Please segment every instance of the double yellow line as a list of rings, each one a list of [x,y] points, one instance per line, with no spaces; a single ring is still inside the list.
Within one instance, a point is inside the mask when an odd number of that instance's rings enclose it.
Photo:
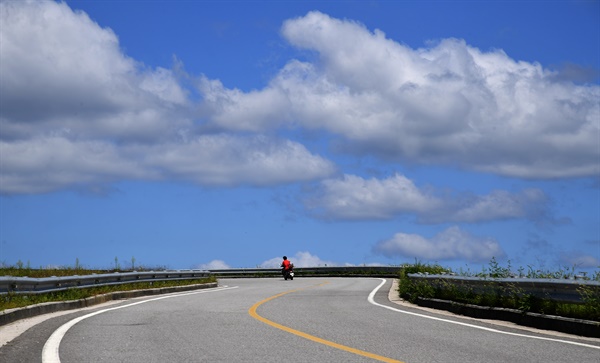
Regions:
[[[351,353],[370,358],[378,361],[390,363],[404,363],[401,361],[385,357],[375,354],[354,348],[343,345],[317,337],[291,328],[272,321],[261,316],[256,311],[258,307],[265,303],[290,293],[299,291],[304,289],[295,289],[272,296],[253,305],[248,311],[249,315],[258,320],[266,324],[276,328],[312,341]],[[321,286],[327,283],[316,285],[310,287]]]

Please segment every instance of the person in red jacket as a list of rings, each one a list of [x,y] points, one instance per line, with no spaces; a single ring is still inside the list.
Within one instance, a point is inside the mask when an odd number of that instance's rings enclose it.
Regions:
[[[286,256],[283,256],[283,261],[281,264],[282,270],[282,274],[284,278],[284,281],[288,279],[293,280],[294,275],[293,271],[294,265],[288,260]]]
[[[291,262],[287,259],[287,256],[283,256],[283,260],[280,266],[280,268],[281,266],[283,271],[288,270],[289,270],[291,266]]]

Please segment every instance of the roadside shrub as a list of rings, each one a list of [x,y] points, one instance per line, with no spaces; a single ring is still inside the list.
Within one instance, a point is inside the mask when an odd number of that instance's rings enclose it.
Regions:
[[[570,270],[564,269],[554,272],[546,270],[537,270],[530,266],[527,275],[523,274],[523,269],[519,269],[519,275],[511,273],[510,261],[508,267],[502,267],[493,257],[488,268],[483,268],[482,272],[474,275],[486,281],[475,288],[470,283],[451,282],[447,279],[408,279],[408,274],[418,273],[433,275],[453,274],[450,270],[437,265],[427,265],[417,262],[413,265],[406,266],[399,272],[399,294],[401,298],[414,303],[419,298],[432,298],[482,306],[515,309],[524,312],[529,312],[588,320],[600,321],[600,288],[583,285],[577,289],[583,299],[581,303],[558,302],[548,297],[535,296],[527,293],[515,283],[498,283],[495,279],[504,279],[517,276],[532,278],[552,278],[556,279],[575,278],[574,268]],[[598,281],[598,271],[591,280]]]
[[[83,288],[74,288],[61,291],[52,292],[37,294],[17,294],[10,292],[6,294],[0,294],[0,311],[8,309],[22,307],[30,305],[48,302],[77,300],[108,293],[119,291],[127,291],[178,286],[217,282],[216,277],[210,276],[208,277],[189,280],[163,281],[157,281],[139,282],[116,285],[111,285]]]
[[[401,297],[414,303],[418,297],[428,298],[432,298],[439,294],[439,289],[432,284],[422,281],[415,281],[408,278],[408,274],[420,273],[436,275],[449,273],[449,270],[439,265],[433,265],[423,264],[417,261],[412,265],[406,265],[399,271],[399,293]]]

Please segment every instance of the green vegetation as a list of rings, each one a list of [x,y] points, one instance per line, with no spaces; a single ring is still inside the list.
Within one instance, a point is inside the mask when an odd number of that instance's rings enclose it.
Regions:
[[[49,267],[45,268],[41,267],[37,268],[32,268],[28,260],[26,265],[20,260],[13,266],[0,263],[0,276],[28,277],[33,278],[55,277],[81,275],[102,274],[118,272],[149,271],[159,271],[166,270],[166,267],[153,267],[153,268],[135,265],[136,259],[132,256],[131,263],[131,268],[127,269],[122,269],[117,256],[114,258],[114,269],[93,269],[84,267],[80,262],[78,258],[76,258],[74,266]]]
[[[481,277],[488,279],[483,285],[476,288],[469,284],[459,285],[450,283],[444,279],[413,280],[407,276],[412,273],[419,273],[433,275],[454,274],[451,270],[437,265],[428,265],[417,262],[413,265],[408,265],[399,273],[399,293],[401,297],[411,302],[416,302],[418,298],[432,298],[482,306],[516,309],[521,311],[596,321],[600,321],[600,289],[582,285],[578,290],[581,295],[583,303],[574,303],[560,302],[535,296],[528,294],[516,285],[508,283],[501,285],[495,283],[493,279],[513,277],[540,278],[571,278],[575,276],[573,270],[562,270],[554,272],[536,270],[530,267],[528,274],[512,274],[510,267],[510,261],[508,267],[501,267],[493,257],[488,267],[483,269],[482,273],[461,275]],[[597,271],[591,279],[599,282],[600,275]]]
[[[86,269],[80,266],[76,266],[72,268],[71,267],[43,269],[44,268],[35,269],[28,267],[21,267],[17,266],[4,266],[0,267],[0,276],[28,277],[33,278],[55,277],[81,275],[98,274],[117,272],[128,272],[126,271],[107,270],[93,269]]]
[[[458,275],[482,278],[487,282],[476,288],[469,284],[459,285],[450,283],[443,279],[419,280],[409,279],[407,274],[418,273],[433,275],[457,275],[451,269],[435,264],[424,264],[417,261],[413,264],[399,265],[399,294],[403,298],[414,303],[418,298],[434,298],[468,304],[515,309],[525,312],[530,312],[589,320],[600,321],[600,289],[582,285],[577,289],[584,303],[565,303],[539,297],[528,294],[516,284],[506,283],[500,286],[493,279],[513,277],[571,279],[575,278],[575,268],[554,271],[537,269],[529,265],[527,271],[521,267],[514,274],[510,262],[504,268],[493,257],[487,266],[483,267],[481,271],[476,273],[461,269]],[[10,294],[0,295],[0,310],[53,301],[75,300],[112,292],[216,282],[216,276],[201,279],[157,282],[141,282],[89,288],[75,288],[60,292],[41,294]],[[135,265],[135,258],[131,258],[131,270],[122,270],[117,257],[115,257],[113,270],[85,269],[77,258],[74,267],[35,269],[19,260],[15,266],[0,265],[0,276],[30,277],[34,278],[98,274],[117,272],[132,272],[134,267],[138,271],[160,271],[166,268],[146,268]],[[358,271],[347,272],[347,276],[366,275],[377,275],[374,271],[366,267]],[[585,280],[600,281],[600,271],[596,271],[592,276],[577,276]],[[278,272],[272,273],[256,273],[254,277],[265,277],[278,276]]]
[[[160,288],[178,286],[185,286],[189,285],[216,282],[216,278],[212,276],[209,277],[191,280],[167,281],[156,281],[129,283],[118,285],[102,286],[87,288],[74,288],[63,291],[45,293],[41,294],[17,294],[11,293],[0,295],[0,311],[13,308],[23,307],[36,304],[50,302],[77,300],[108,293],[120,291],[129,291],[156,288]]]
[[[89,288],[73,288],[62,291],[37,294],[18,294],[10,293],[0,295],[0,311],[42,303],[60,301],[65,301],[82,299],[103,294],[121,291],[127,291],[178,286],[185,286],[195,284],[212,283],[217,281],[216,277],[210,276],[205,278],[200,278],[188,280],[135,282],[116,285],[91,287]],[[129,272],[133,272],[133,268],[135,263],[135,258],[131,258],[132,270],[121,270],[118,262],[118,258],[115,257],[115,269],[110,270],[94,269],[86,269],[79,263],[79,259],[76,259],[74,267],[50,268],[41,268],[37,269],[31,268],[29,263],[26,265],[19,261],[13,266],[0,265],[0,276],[7,276],[36,278],[70,276],[78,275],[81,276],[95,274],[104,274],[118,272],[122,273]],[[145,268],[138,266],[136,271],[158,271],[165,270],[165,268]]]

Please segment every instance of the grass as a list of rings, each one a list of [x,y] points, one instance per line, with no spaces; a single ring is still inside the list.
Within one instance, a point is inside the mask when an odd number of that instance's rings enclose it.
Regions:
[[[63,291],[53,292],[38,294],[16,294],[10,293],[0,295],[0,311],[8,309],[23,307],[31,305],[49,302],[76,300],[118,291],[128,291],[146,289],[189,285],[216,282],[216,278],[212,276],[206,278],[190,280],[141,282],[116,285],[92,287],[93,288],[74,288]]]
[[[589,320],[600,321],[600,290],[582,285],[579,289],[584,304],[558,302],[548,299],[543,299],[527,294],[515,285],[508,284],[501,290],[492,287],[494,280],[490,280],[489,289],[475,292],[469,287],[462,288],[449,284],[442,279],[435,281],[415,281],[408,278],[409,273],[426,273],[431,275],[456,274],[449,269],[436,264],[423,264],[417,261],[413,264],[409,264],[399,267],[399,294],[403,298],[414,303],[418,297],[448,300],[469,304],[516,309],[525,312],[530,312]],[[0,294],[0,311],[45,302],[75,300],[112,292],[186,285],[201,283],[216,282],[216,276],[201,279],[157,282],[139,282],[126,284],[77,289],[70,289],[65,291],[42,294]],[[30,277],[35,278],[98,274],[117,272],[132,272],[132,270],[121,270],[117,258],[115,258],[115,269],[108,270],[83,268],[77,260],[74,267],[65,267],[54,269],[34,269],[19,262],[14,266],[0,265],[0,276]],[[507,267],[501,266],[493,257],[488,266],[476,273],[461,270],[458,274],[465,276],[473,276],[493,279],[513,277],[542,278],[571,278],[575,276],[574,269],[562,269],[557,271],[541,270],[528,265],[528,270],[521,268],[514,273],[509,263]],[[596,271],[588,280],[600,281],[600,271]],[[152,270],[157,271],[165,268],[150,269],[137,266],[136,271]],[[132,257],[132,268],[135,261]]]
[[[7,267],[0,267],[0,276],[26,277],[35,278],[56,277],[80,275],[103,274],[117,272],[130,272],[132,271],[110,270],[91,269],[77,268],[70,268],[68,267],[52,269],[35,269],[27,267],[23,267],[21,268],[13,266]]]
[[[113,292],[179,286],[185,286],[194,284],[209,283],[218,281],[213,275],[205,278],[199,278],[190,280],[162,281],[135,282],[123,284],[106,286],[99,286],[87,288],[74,288],[62,291],[37,294],[19,294],[9,293],[0,295],[0,311],[32,305],[41,303],[84,299],[90,297]],[[114,269],[110,270],[94,269],[87,269],[82,267],[77,264],[74,268],[69,267],[46,269],[35,269],[19,264],[15,266],[4,266],[0,267],[0,276],[7,276],[36,278],[99,274],[119,272],[134,272],[131,270],[126,270]],[[156,271],[160,270],[164,270],[164,268],[149,269],[141,267],[136,269],[137,271],[152,270]]]
[[[515,284],[506,284],[500,288],[491,279],[487,286],[476,291],[468,285],[462,286],[453,285],[442,279],[419,281],[411,280],[407,275],[411,273],[421,273],[433,275],[444,274],[453,274],[452,270],[436,265],[422,264],[417,262],[413,265],[407,266],[399,273],[399,293],[401,297],[411,302],[416,302],[418,298],[432,298],[482,306],[515,309],[524,312],[529,312],[595,321],[600,321],[600,289],[582,285],[578,290],[582,298],[583,303],[576,303],[560,302],[549,299],[540,298],[526,293]],[[511,272],[510,267],[501,267],[496,260],[492,259],[488,268],[484,268],[482,272],[470,276],[490,278],[507,278],[516,275]],[[553,272],[547,271],[542,273],[538,270],[529,269],[536,275],[525,275],[519,277],[538,278],[570,278],[572,272],[564,270]],[[593,279],[598,281],[598,273],[594,273]]]
[[[26,264],[19,260],[15,265],[7,265],[4,263],[0,263],[0,276],[27,277],[34,278],[55,277],[81,275],[102,274],[120,272],[147,271],[157,271],[166,270],[166,267],[156,267],[152,268],[141,266],[135,266],[135,258],[132,258],[130,263],[131,269],[122,269],[120,264],[117,258],[115,258],[115,265],[113,269],[93,269],[87,268],[80,264],[79,260],[77,258],[73,267],[67,266],[52,268],[32,268],[29,262]]]

